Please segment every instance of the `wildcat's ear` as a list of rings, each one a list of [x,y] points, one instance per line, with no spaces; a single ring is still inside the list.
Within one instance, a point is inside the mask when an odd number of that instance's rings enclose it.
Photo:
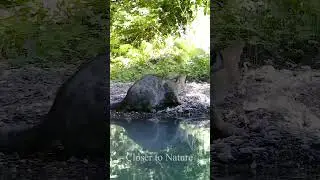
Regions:
[[[212,71],[213,73],[218,71],[224,68],[224,61],[222,55],[220,51],[216,52],[213,52],[212,65],[211,64]]]
[[[175,82],[178,83],[186,83],[186,75],[177,75],[174,79]]]

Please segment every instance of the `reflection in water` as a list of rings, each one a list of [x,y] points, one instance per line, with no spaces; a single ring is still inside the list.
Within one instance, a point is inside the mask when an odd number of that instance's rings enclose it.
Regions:
[[[210,169],[209,136],[210,138],[209,128],[203,128],[195,127],[194,124],[186,124],[177,119],[169,118],[152,118],[145,120],[137,120],[129,122],[125,120],[117,120],[111,127],[111,161],[110,165],[111,169],[111,178],[114,179],[209,179]]]
[[[117,124],[124,128],[127,136],[144,149],[150,151],[157,152],[177,143],[183,143],[183,135],[187,135],[191,140],[192,136],[191,135],[183,134],[184,133],[183,129],[179,128],[180,121],[175,119],[171,119],[158,121],[155,117],[154,119],[142,120],[135,121],[129,123],[126,121],[117,122]],[[186,147],[187,149],[191,149],[193,147]]]

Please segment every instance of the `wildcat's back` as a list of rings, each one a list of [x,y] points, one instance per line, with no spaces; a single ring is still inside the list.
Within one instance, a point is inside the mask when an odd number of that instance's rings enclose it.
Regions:
[[[147,108],[147,109],[151,109],[160,103],[160,99],[164,99],[165,97],[164,89],[163,84],[164,84],[163,80],[156,76],[152,75],[146,75],[138,81],[133,84],[128,91],[127,94],[125,98],[126,106],[128,110],[137,110]]]
[[[0,131],[0,150],[3,151],[27,153],[31,153],[45,148],[51,144],[53,140],[60,140],[68,153],[76,155],[81,154],[103,155],[108,148],[105,142],[106,136],[107,121],[105,113],[107,88],[108,88],[108,74],[106,70],[107,62],[106,64],[107,55],[101,55],[96,57],[91,61],[81,66],[79,70],[60,87],[57,93],[53,104],[49,112],[39,124],[30,128],[6,131]]]
[[[106,112],[105,108],[107,103],[106,98],[108,83],[107,63],[106,62],[107,56],[104,54],[96,57],[88,63],[81,66],[79,70],[66,82],[63,85],[59,90],[53,105],[48,114],[50,121],[47,122],[51,126],[55,126],[56,130],[61,129],[62,133],[58,132],[58,136],[69,151],[76,152],[89,152],[95,153],[95,151],[105,151],[106,147],[104,141],[106,137],[105,131],[107,119],[106,118]],[[60,120],[60,124],[56,122]]]
[[[168,106],[175,106],[180,104],[178,96],[179,93],[183,88],[185,84],[185,76],[179,76],[173,79],[165,80],[161,78],[154,75],[145,75],[139,80],[134,83],[129,89],[126,96],[122,102],[112,105],[111,108],[112,109],[130,111],[151,111],[164,108]]]

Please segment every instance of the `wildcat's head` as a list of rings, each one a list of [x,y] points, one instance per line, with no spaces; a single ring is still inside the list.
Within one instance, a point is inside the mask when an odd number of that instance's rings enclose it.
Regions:
[[[183,92],[186,86],[186,75],[177,75],[173,77],[168,80],[174,89],[179,93]]]

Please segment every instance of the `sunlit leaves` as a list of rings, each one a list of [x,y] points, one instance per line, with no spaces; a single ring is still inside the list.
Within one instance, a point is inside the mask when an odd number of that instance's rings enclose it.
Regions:
[[[194,1],[184,0],[168,1],[170,0],[152,1],[143,0],[137,1],[128,1],[125,0],[121,1],[111,1],[111,38],[117,38],[123,43],[129,43],[137,46],[144,40],[150,41],[155,38],[156,34],[160,34],[162,36],[170,34],[174,34],[178,35],[178,29],[181,27],[186,25],[193,20],[194,16],[195,4],[204,6],[207,5],[205,1]],[[113,47],[117,47],[115,44]]]
[[[19,3],[19,6],[14,6],[8,11],[13,12],[14,16],[1,20],[0,37],[1,56],[8,60],[18,58],[21,59],[28,59],[32,61],[41,63],[62,61],[67,62],[78,61],[84,58],[93,56],[97,54],[105,51],[107,36],[106,31],[108,13],[105,0],[96,0],[92,1],[80,0],[61,0],[57,1],[56,7],[52,9],[44,7],[41,0],[29,0],[28,3]],[[34,48],[29,47],[25,50],[24,44],[31,39],[35,44]],[[32,54],[24,52],[32,52]]]
[[[261,42],[268,44],[268,43],[272,43],[275,49],[279,48],[280,41],[288,41],[293,39],[299,41],[318,36],[319,33],[315,27],[319,27],[319,22],[313,21],[311,19],[320,19],[320,1],[312,0],[302,1],[304,0],[286,0],[282,1],[272,0],[264,1],[260,0],[256,1],[248,0],[241,1],[237,0],[224,0],[224,8],[216,8],[214,12],[214,42],[219,46],[227,43],[229,39],[244,38],[250,41],[254,38]]]
[[[150,73],[162,75],[167,75],[172,72],[179,73],[188,73],[187,66],[192,64],[196,64],[199,62],[189,63],[194,60],[197,55],[192,54],[195,47],[188,42],[181,42],[179,45],[175,43],[176,39],[180,36],[186,26],[192,22],[201,7],[209,7],[208,1],[200,0],[191,1],[187,0],[179,0],[171,1],[167,0],[153,1],[142,0],[138,1],[131,1],[124,0],[120,1],[111,1],[111,38],[110,42],[111,48],[111,78],[115,80],[132,81],[137,79],[143,74]],[[203,72],[199,74],[208,73],[199,69],[196,71]],[[208,55],[206,56],[207,63],[209,61]]]

